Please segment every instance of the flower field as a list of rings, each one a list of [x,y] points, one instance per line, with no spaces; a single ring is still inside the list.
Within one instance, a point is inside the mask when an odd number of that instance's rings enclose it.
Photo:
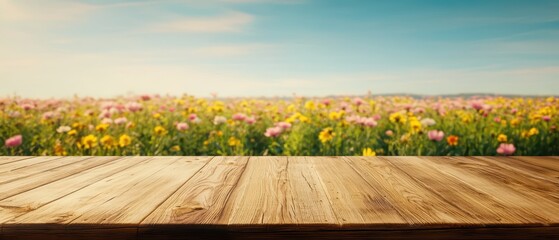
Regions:
[[[367,155],[559,155],[559,134],[558,129],[559,98],[512,98],[496,97],[444,98],[436,97],[417,99],[406,97],[325,98],[259,99],[241,98],[237,99],[197,98],[190,96],[177,97],[152,95],[111,99],[82,98],[39,100],[14,97],[0,99],[0,138],[4,144],[0,149],[0,155]]]

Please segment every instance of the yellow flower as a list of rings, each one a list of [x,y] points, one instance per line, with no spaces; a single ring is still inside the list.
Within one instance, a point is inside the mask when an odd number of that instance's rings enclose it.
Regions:
[[[209,140],[205,140],[203,143],[203,145],[207,146],[208,144],[209,146]]]
[[[389,120],[394,123],[402,123],[402,124],[406,122],[406,116],[400,112],[394,112],[396,113],[392,113],[389,117]]]
[[[97,125],[95,129],[96,129],[96,130],[101,132],[106,130],[109,126],[109,124],[104,123],[100,123],[102,124]]]
[[[181,150],[180,146],[178,145],[173,146],[171,147],[171,151],[172,151],[176,152]]]
[[[67,152],[63,149],[62,145],[58,142],[57,142],[54,147],[54,152],[56,156],[66,156],[67,154]]]
[[[366,148],[364,149],[363,150],[363,156],[376,156],[376,152],[374,151],[370,148]]]
[[[528,133],[529,136],[531,136],[539,134],[539,130],[536,128],[531,128]]]
[[[74,136],[77,135],[77,130],[71,129],[73,130],[71,130],[66,133],[70,136]]]
[[[419,132],[417,131],[421,130],[421,122],[420,122],[416,119],[414,117],[414,120],[410,121],[410,126],[413,132]]]
[[[161,114],[159,113],[154,113],[152,116],[154,117],[152,118],[159,119],[161,118]]]
[[[499,134],[497,138],[498,142],[503,143],[507,142],[508,140],[507,136],[504,134]]]
[[[164,135],[168,132],[167,131],[164,127],[160,126],[156,126],[154,129],[155,134],[158,135]]]
[[[287,112],[294,112],[295,110],[295,105],[294,104],[290,104],[287,108]]]
[[[115,145],[115,141],[113,137],[108,135],[106,135],[102,137],[100,141],[104,148],[109,149],[110,149]]]
[[[323,143],[325,143],[332,140],[335,135],[335,133],[333,133],[333,129],[330,127],[328,127],[324,129],[319,133],[319,140]]]
[[[299,121],[302,122],[306,123],[310,123],[310,118],[307,117],[303,115],[300,115],[299,117]]]
[[[344,112],[342,111],[338,111],[340,112],[330,112],[329,114],[329,118],[332,120],[337,120],[341,119],[344,114]]]
[[[238,139],[232,136],[233,137],[230,137],[228,141],[228,145],[232,147],[239,146],[241,143],[242,142]]]
[[[307,101],[304,106],[305,108],[305,109],[309,110],[313,110],[316,109],[316,103],[315,105],[314,101]]]
[[[119,145],[120,147],[124,147],[130,145],[132,141],[131,137],[125,134],[124,134],[119,137]]]
[[[77,129],[82,129],[86,126],[84,124],[77,122],[76,122],[72,124],[72,128]]]
[[[217,136],[221,137],[222,135],[223,137],[223,132],[221,131],[217,131]]]
[[[468,123],[472,122],[472,116],[467,114],[464,114],[461,118],[462,122],[464,123]]]
[[[97,146],[97,144],[98,138],[91,134],[87,136],[82,138],[81,145],[86,149],[91,149]]]
[[[519,125],[520,121],[519,119],[515,118],[511,120],[510,121],[510,125],[514,127]]]

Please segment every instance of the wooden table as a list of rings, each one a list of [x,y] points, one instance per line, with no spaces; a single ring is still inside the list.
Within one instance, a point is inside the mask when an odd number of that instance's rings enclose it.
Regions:
[[[221,239],[306,238],[332,239],[349,238],[473,238],[559,238],[559,157],[249,157],[0,157],[0,239],[192,239],[217,238]]]

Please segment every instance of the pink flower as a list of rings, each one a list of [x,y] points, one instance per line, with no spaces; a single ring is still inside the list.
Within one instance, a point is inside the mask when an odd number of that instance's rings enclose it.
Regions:
[[[190,127],[189,126],[188,124],[184,122],[181,122],[176,125],[177,130],[182,131],[186,130]]]
[[[275,124],[277,125],[276,126],[281,128],[283,130],[289,129],[292,125],[290,123],[286,122],[279,122]]]
[[[349,123],[357,122],[360,118],[359,116],[355,115],[350,115],[352,116],[348,116],[344,119]]]
[[[428,137],[430,140],[439,142],[440,141],[444,138],[444,132],[442,131],[432,130],[428,132]]]
[[[518,111],[519,110],[515,108],[511,110],[511,114],[516,114]]]
[[[245,120],[246,123],[250,125],[254,124],[256,122],[256,118],[253,116],[251,117],[247,117]]]
[[[99,115],[98,118],[100,119],[109,118],[113,115],[112,114],[109,110],[103,110]]]
[[[27,103],[23,104],[21,106],[22,110],[23,109],[27,111],[27,110],[31,110],[34,109],[35,106],[31,104]]]
[[[322,104],[326,105],[324,106],[329,106],[331,104],[331,100],[329,99],[324,99],[323,101],[322,99]]]
[[[476,100],[478,101],[472,101],[471,103],[471,107],[475,109],[476,110],[480,110],[482,109],[484,104],[483,103],[481,100]]]
[[[198,118],[196,114],[193,113],[189,115],[189,119],[190,121],[194,121]]]
[[[420,114],[425,113],[425,109],[421,107],[418,107],[414,109],[414,113]]]
[[[542,116],[542,120],[546,121],[547,122],[551,120],[551,116]]]
[[[373,127],[377,126],[377,122],[372,118],[364,118],[364,120],[362,124],[368,127]]]
[[[42,117],[44,120],[48,120],[54,117],[54,113],[49,111],[50,112],[47,112],[43,113]]]
[[[363,104],[365,102],[360,98],[354,98],[353,101],[356,106],[359,106]]]
[[[282,128],[277,126],[275,127],[267,128],[265,133],[263,134],[267,137],[275,137],[279,136],[282,132]]]
[[[494,122],[499,123],[501,122],[501,118],[499,117],[495,117],[494,120]]]
[[[514,145],[512,144],[501,143],[498,148],[497,151],[497,153],[507,156],[508,155],[512,155],[515,151],[516,149]]]
[[[237,113],[233,115],[232,118],[234,120],[239,121],[243,121],[248,117],[245,114],[241,113]]]
[[[130,112],[134,112],[142,110],[142,105],[136,102],[130,102],[125,105],[126,109],[128,109]]]
[[[5,140],[5,146],[8,147],[16,147],[22,144],[22,135],[18,135],[14,136]]]
[[[120,125],[126,123],[128,121],[126,117],[120,117],[122,118],[118,118],[114,120],[114,123],[118,125]]]
[[[140,97],[141,100],[146,101],[150,100],[151,98],[152,97],[146,94],[142,95]]]
[[[381,119],[381,115],[379,114],[375,114],[375,116],[374,114],[372,118],[376,121],[380,120]]]
[[[388,130],[384,133],[388,136],[393,136],[393,134],[394,134],[392,130]]]

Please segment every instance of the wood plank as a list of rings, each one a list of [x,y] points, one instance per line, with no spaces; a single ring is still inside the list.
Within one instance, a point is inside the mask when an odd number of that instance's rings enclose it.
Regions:
[[[4,165],[5,164],[14,162],[27,159],[33,158],[36,156],[0,156],[0,165]]]
[[[528,191],[536,192],[541,196],[549,199],[555,202],[559,202],[559,179],[555,178],[543,173],[540,171],[536,172],[531,169],[529,169],[518,163],[523,162],[520,160],[516,160],[511,158],[499,157],[472,157],[470,158],[461,158],[464,162],[467,161],[468,166],[477,170],[481,174],[491,178],[494,178],[505,184],[520,190],[524,189]],[[557,176],[559,176],[559,172],[557,172]]]
[[[110,162],[106,164],[93,167],[84,171],[79,174],[72,175],[66,178],[61,179],[5,199],[0,201],[0,223],[4,222],[38,208],[90,185],[114,174],[124,170],[149,159],[149,157],[125,157]],[[96,161],[96,159],[91,159],[91,161]]]
[[[70,164],[74,164],[81,161],[87,161],[93,157],[85,156],[87,157],[68,157],[64,158],[58,157],[45,157],[48,160],[46,161],[16,168],[12,169],[4,169],[4,172],[0,173],[0,184],[5,184],[16,180],[47,171],[58,168],[62,168]],[[44,157],[40,157],[35,159],[41,160]]]
[[[370,185],[349,166],[342,158],[336,157],[314,157],[309,159],[311,160],[325,190],[333,210],[341,226],[346,229],[370,228],[388,228],[406,226],[412,223],[407,222],[394,207],[395,207],[385,195],[380,187]]]
[[[214,157],[180,157],[179,159],[169,164],[161,170],[154,173],[125,192],[119,194],[97,206],[93,209],[72,220],[71,224],[94,224],[103,225],[140,223],[146,217],[169,197],[173,194],[193,176],[197,172],[210,161]],[[157,157],[152,161],[161,161]]]
[[[392,156],[390,157],[381,157],[396,168],[400,169],[426,188],[444,198],[449,202],[459,208],[476,215],[480,223],[488,225],[504,224],[511,225],[541,225],[545,219],[508,201],[504,202],[497,198],[490,192],[484,192],[465,182],[467,179],[458,178],[452,175],[445,173],[445,169],[433,166],[433,165],[416,157]]]
[[[156,224],[165,224],[169,225],[178,224],[189,226],[202,224],[213,225],[227,225],[226,219],[222,219],[223,209],[230,196],[232,191],[245,169],[249,157],[215,157],[204,167],[199,171],[145,219],[141,223],[140,227],[145,228],[138,231],[148,230]]]
[[[228,219],[228,224],[246,228],[250,226],[251,228],[258,227],[270,229],[279,226],[283,229],[302,229],[331,228],[338,224],[325,192],[321,185],[319,178],[311,163],[303,157],[251,157],[243,174],[225,207],[223,216]]]
[[[18,161],[14,161],[1,165],[0,166],[0,174],[5,174],[11,172],[16,171],[20,169],[27,168],[32,166],[39,165],[55,161],[63,158],[64,157],[42,156],[40,157],[35,157],[22,159]]]
[[[485,239],[559,239],[559,227],[522,227],[512,228],[508,227],[492,228],[479,227],[475,228],[454,228],[432,229],[401,229],[379,230],[339,231],[274,231],[252,232],[238,232],[201,229],[197,230],[187,229],[181,229],[180,227],[164,233],[146,233],[137,235],[139,240],[157,239],[175,240],[220,239],[258,240],[263,239],[299,239],[306,240],[313,239],[328,240],[351,239],[442,239],[472,240]]]
[[[542,157],[522,156],[515,156],[510,158],[511,162],[517,162],[526,168],[539,171],[546,174],[550,177],[555,179],[559,179],[559,158],[555,156]]]
[[[18,194],[44,185],[73,175],[78,174],[85,170],[101,165],[106,164],[119,158],[120,157],[97,157],[93,160],[89,160],[90,157],[66,157],[70,161],[74,160],[74,163],[68,164],[61,167],[56,167],[34,174],[19,178],[15,181],[11,181],[0,185],[0,200],[2,200]]]
[[[379,186],[381,191],[394,206],[395,208],[406,221],[415,225],[429,225],[432,227],[458,224],[462,225],[481,224],[478,218],[473,214],[460,208],[418,183],[412,178],[405,173],[390,164],[384,159],[376,157],[344,157],[345,161],[361,176],[372,186]]]
[[[428,164],[441,170],[441,172],[459,179],[468,185],[477,189],[482,192],[489,194],[496,199],[510,207],[509,211],[513,209],[520,209],[545,219],[540,223],[547,224],[554,222],[559,222],[559,204],[549,200],[534,192],[527,189],[516,189],[510,186],[508,182],[499,181],[490,175],[482,175],[479,169],[477,170],[468,166],[468,164],[458,164],[459,161],[464,162],[466,160],[458,160],[457,158],[441,157],[417,157],[418,161],[424,161]],[[499,170],[490,170],[491,172],[495,173]],[[491,169],[489,166],[485,169]],[[518,175],[512,177],[519,177]]]
[[[143,181],[149,182],[152,175],[165,168],[177,161],[179,157],[166,158],[156,157],[144,161],[104,179],[49,203],[41,207],[9,220],[4,223],[4,232],[8,227],[21,227],[30,224],[57,224],[62,227],[90,211],[94,210],[104,203],[120,195],[125,193]]]

